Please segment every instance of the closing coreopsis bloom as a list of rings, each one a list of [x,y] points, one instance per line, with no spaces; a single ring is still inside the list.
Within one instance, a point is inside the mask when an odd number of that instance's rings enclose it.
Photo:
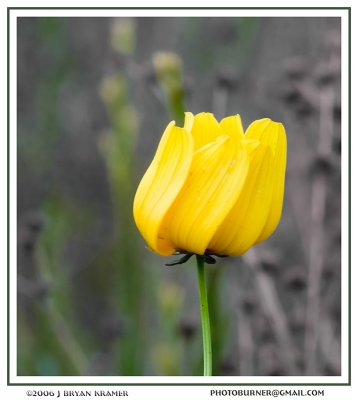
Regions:
[[[199,254],[241,255],[254,245],[268,238],[275,230],[280,219],[283,201],[286,160],[286,136],[284,126],[267,118],[255,121],[244,132],[239,115],[227,117],[219,123],[211,113],[194,114],[187,112],[185,116],[184,128],[176,127],[174,121],[170,122],[163,134],[154,158],[140,183],[135,196],[133,209],[136,225],[151,249],[161,255],[170,255],[177,251]]]

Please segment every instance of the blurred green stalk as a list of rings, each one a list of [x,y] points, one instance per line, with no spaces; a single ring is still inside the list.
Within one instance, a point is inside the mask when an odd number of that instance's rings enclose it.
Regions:
[[[153,358],[155,366],[160,375],[179,375],[181,367],[179,361],[181,357],[180,347],[178,341],[178,322],[184,298],[184,294],[182,288],[173,282],[168,281],[164,281],[157,287],[158,307],[160,318],[159,323],[163,336],[157,337],[158,344],[154,347]]]
[[[83,348],[84,342],[84,335],[78,327],[71,296],[69,291],[71,284],[69,280],[69,270],[63,265],[62,256],[65,245],[74,233],[74,225],[76,230],[86,224],[87,219],[86,210],[80,210],[65,202],[60,200],[58,195],[49,198],[42,204],[42,209],[46,216],[43,230],[34,244],[34,251],[31,255],[34,265],[34,270],[31,277],[19,276],[19,290],[23,297],[28,299],[19,310],[20,321],[25,332],[19,332],[20,343],[23,343],[24,335],[28,336],[26,345],[29,349],[27,357],[32,357],[33,365],[23,360],[28,365],[19,367],[21,374],[48,375],[84,375],[89,364]],[[22,348],[23,344],[18,347]]]
[[[54,348],[53,354],[57,354],[59,360],[63,359],[66,362],[61,362],[65,366],[64,370],[69,375],[85,375],[88,364],[88,361],[73,332],[66,319],[62,315],[53,300],[49,299],[47,304],[43,306],[39,306],[37,310],[37,315],[42,321],[43,328],[40,333],[41,336],[50,334],[52,338],[51,343]],[[49,340],[48,336],[46,340]]]
[[[180,58],[176,53],[168,52],[158,52],[153,55],[153,62],[157,77],[157,79],[164,93],[169,110],[175,119],[177,124],[178,125],[182,125],[184,121],[184,112],[186,111],[185,100],[184,82],[182,74],[182,62]]]
[[[134,51],[135,47],[136,35],[136,25],[134,19],[130,18],[116,18],[113,22],[111,32],[111,45],[113,49],[124,55],[131,55]]]
[[[101,134],[99,146],[106,163],[108,177],[112,196],[114,215],[114,240],[113,244],[116,264],[112,270],[114,283],[114,292],[118,299],[118,309],[125,317],[127,323],[125,332],[119,341],[117,353],[121,375],[142,375],[144,368],[144,351],[145,347],[143,341],[144,318],[145,306],[144,300],[145,276],[141,261],[138,256],[138,243],[136,239],[138,235],[133,222],[132,211],[132,200],[135,192],[134,181],[134,168],[133,158],[137,135],[137,117],[134,109],[130,104],[128,98],[128,83],[125,76],[119,74],[115,74],[104,79],[100,89],[101,96],[106,105],[111,125],[111,129]]]

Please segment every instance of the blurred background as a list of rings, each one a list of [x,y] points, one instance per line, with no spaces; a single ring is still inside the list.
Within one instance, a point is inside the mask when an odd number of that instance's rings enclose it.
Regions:
[[[340,19],[335,18],[21,18],[17,20],[18,84],[17,190],[18,220],[18,375],[200,375],[202,371],[202,341],[194,260],[179,266],[163,266],[171,260],[148,252],[132,221],[132,203],[135,190],[152,157],[165,127],[172,118],[181,124],[184,110],[214,112],[217,118],[240,113],[245,127],[253,120],[268,117],[284,123],[288,138],[288,159],[284,208],[280,226],[271,238],[239,258],[228,258],[207,267],[207,273],[213,342],[214,375],[340,375],[341,270],[340,250]]]

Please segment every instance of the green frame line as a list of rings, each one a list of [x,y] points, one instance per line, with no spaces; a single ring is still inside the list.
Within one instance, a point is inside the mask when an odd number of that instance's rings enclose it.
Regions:
[[[7,12],[7,381],[9,385],[10,377],[10,311],[9,313],[10,305],[10,176],[9,178],[10,170],[10,103],[10,36],[10,11],[8,7]]]
[[[58,386],[62,387],[71,386],[97,387],[100,386],[110,387],[114,386],[120,388],[135,386],[151,387],[154,386],[224,386],[247,387],[282,387],[314,387],[351,386],[350,384],[346,383],[252,383],[248,382],[244,383],[227,383],[221,382],[199,383],[130,383],[126,382],[110,383],[85,383],[80,383],[8,383],[8,386],[21,386],[28,387],[37,386],[41,387]]]
[[[122,10],[298,10],[296,9],[303,10],[347,10],[351,7],[7,7],[11,10],[17,9],[24,10],[30,9],[37,10],[62,10],[67,9],[71,10],[75,9],[92,10],[100,10],[107,9],[111,10],[115,9]]]
[[[348,13],[348,364],[348,373],[349,385],[351,385],[351,359],[352,355],[351,346],[351,9],[349,6]]]
[[[126,387],[127,386],[141,386],[145,387],[158,386],[253,386],[320,386],[324,387],[337,386],[351,386],[351,7],[204,7],[90,7],[7,7],[7,298],[7,386],[85,386],[89,387],[106,386]],[[10,382],[10,139],[10,25],[10,12],[13,10],[131,10],[135,11],[140,10],[342,10],[348,12],[348,382],[340,383],[242,383],[235,382],[231,383],[216,382],[204,383],[131,383],[124,382],[112,383],[18,383]]]

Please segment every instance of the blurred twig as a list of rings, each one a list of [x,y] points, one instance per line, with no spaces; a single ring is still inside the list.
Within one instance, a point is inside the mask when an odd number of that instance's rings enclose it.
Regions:
[[[339,340],[337,340],[332,323],[329,317],[325,312],[321,312],[320,325],[318,334],[320,338],[319,343],[318,343],[330,369],[335,373],[333,374],[339,375],[341,370],[341,359],[340,344]]]
[[[262,305],[264,311],[270,321],[277,340],[282,350],[282,360],[288,373],[291,375],[296,375],[298,371],[296,364],[296,354],[295,347],[291,340],[286,316],[283,309],[273,282],[271,278],[262,270],[260,257],[255,249],[252,249],[243,255],[244,260],[251,268],[254,274],[258,287],[258,291]]]
[[[304,351],[306,374],[311,375],[316,374],[317,364],[317,344],[319,336],[320,316],[320,294],[322,273],[324,262],[325,247],[324,242],[325,238],[324,223],[326,205],[327,185],[327,177],[325,173],[319,172],[313,176],[311,207],[311,233],[309,253],[308,278],[307,298],[306,321]],[[328,159],[331,154],[332,141],[333,137],[334,99],[334,89],[330,86],[320,90],[319,100],[319,133],[318,156],[321,159]]]
[[[254,375],[254,358],[253,360],[255,346],[253,340],[253,334],[250,323],[249,318],[248,319],[240,309],[239,314],[237,318],[238,341],[239,357],[239,374],[248,376],[249,375]]]
[[[317,363],[317,356],[318,344],[326,362],[332,366],[337,371],[337,363],[332,363],[332,356],[326,343],[333,343],[333,329],[328,319],[323,319],[324,312],[321,308],[321,295],[322,277],[326,253],[329,249],[329,245],[325,242],[327,238],[325,230],[325,221],[328,177],[333,167],[339,166],[332,150],[333,141],[335,110],[335,82],[339,79],[340,71],[340,56],[335,44],[329,48],[330,54],[327,60],[318,64],[309,76],[308,67],[304,64],[302,59],[291,60],[287,74],[290,79],[290,87],[285,98],[298,112],[307,114],[318,113],[319,118],[318,141],[317,152],[312,168],[312,182],[310,198],[310,211],[305,219],[305,201],[303,196],[297,196],[292,185],[288,184],[292,204],[308,267],[307,296],[304,337],[304,367],[306,375],[315,375],[319,370]],[[322,329],[323,322],[327,329]],[[340,38],[339,33],[335,38]]]
[[[213,109],[214,113],[217,118],[224,118],[226,115],[229,98],[230,93],[237,87],[238,83],[238,74],[236,70],[231,68],[226,67],[219,70],[215,78],[215,83],[213,95]]]
[[[221,279],[223,268],[219,264],[208,268],[208,296],[210,319],[212,342],[213,364],[213,375],[220,375],[223,362],[223,354],[227,340],[228,324],[230,319],[229,318],[226,307],[223,307],[220,295],[221,283]]]

